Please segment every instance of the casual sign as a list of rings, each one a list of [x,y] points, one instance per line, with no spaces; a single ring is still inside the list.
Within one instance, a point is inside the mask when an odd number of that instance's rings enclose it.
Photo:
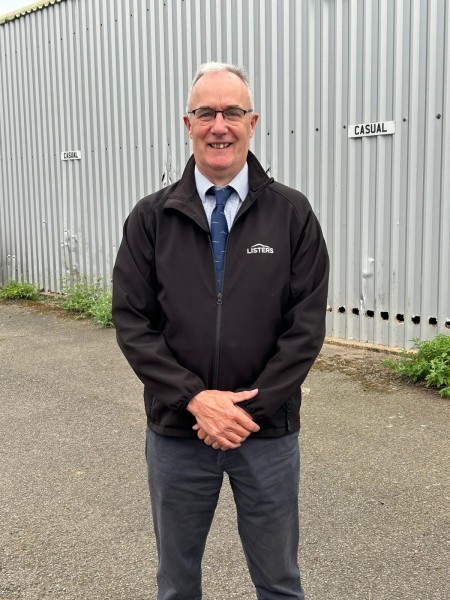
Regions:
[[[71,151],[65,151],[61,152],[61,160],[80,160],[81,158],[81,151],[79,150],[75,151],[73,150]]]
[[[353,125],[348,126],[348,138],[353,138],[373,136],[382,135],[391,135],[395,133],[395,121],[387,121],[383,122],[364,123]]]

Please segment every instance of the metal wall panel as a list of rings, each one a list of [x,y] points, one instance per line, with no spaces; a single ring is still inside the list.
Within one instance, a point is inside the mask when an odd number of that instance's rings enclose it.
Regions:
[[[61,290],[61,278],[101,276],[108,284],[125,217],[139,198],[179,178],[191,148],[182,121],[187,89],[197,65],[210,59],[244,64],[249,70],[256,109],[261,115],[252,147],[271,176],[306,193],[321,221],[332,258],[328,321],[328,335],[395,346],[410,346],[413,337],[429,339],[450,329],[450,126],[450,9],[447,0],[66,0],[0,25],[0,281],[21,277],[49,290]],[[395,120],[396,134],[348,139],[349,125]],[[61,161],[63,150],[81,150],[82,160]]]

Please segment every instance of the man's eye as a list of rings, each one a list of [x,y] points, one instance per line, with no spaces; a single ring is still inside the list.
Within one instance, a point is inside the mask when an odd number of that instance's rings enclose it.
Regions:
[[[214,118],[214,111],[205,109],[205,110],[198,111],[197,114],[199,118],[205,118],[207,119]]]

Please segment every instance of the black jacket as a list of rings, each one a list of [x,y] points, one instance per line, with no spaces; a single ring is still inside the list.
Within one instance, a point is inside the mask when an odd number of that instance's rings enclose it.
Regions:
[[[241,206],[229,233],[221,294],[217,292],[208,223],[195,185],[193,156],[179,181],[141,200],[127,218],[113,274],[113,316],[119,344],[128,361],[145,386],[144,398],[149,427],[159,434],[194,437],[194,416],[185,408],[191,398],[203,389],[238,390],[259,388],[259,395],[239,405],[250,413],[261,428],[256,436],[271,437],[284,435],[299,429],[300,387],[321,348],[324,337],[329,263],[326,247],[319,224],[307,199],[300,193],[269,178],[253,154],[248,155],[250,193]]]

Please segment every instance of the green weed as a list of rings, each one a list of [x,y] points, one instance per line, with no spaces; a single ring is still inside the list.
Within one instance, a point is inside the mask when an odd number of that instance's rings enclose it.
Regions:
[[[90,283],[86,280],[69,283],[63,280],[63,292],[62,296],[54,297],[50,298],[47,296],[39,294],[37,287],[32,284],[23,282],[10,281],[0,288],[0,298],[12,300],[26,299],[36,301],[45,304],[50,304],[69,311],[77,313],[81,316],[91,317],[99,326],[106,328],[113,327],[112,316],[112,293],[111,289],[105,290],[101,284],[101,278],[97,278],[94,283]]]
[[[89,283],[85,280],[83,281],[78,281],[74,283],[64,284],[63,289],[64,300],[62,301],[61,306],[66,310],[85,314],[89,313],[102,291],[98,280],[93,284]]]
[[[90,314],[96,323],[102,327],[113,327],[112,316],[112,290],[107,290],[99,295],[90,310]]]
[[[61,304],[63,309],[79,313],[86,316],[92,317],[97,324],[103,327],[112,327],[112,294],[111,290],[104,290],[101,284],[101,278],[97,278],[95,283],[88,283],[86,280],[64,285],[64,294],[65,298]]]
[[[435,387],[443,397],[450,397],[450,336],[445,334],[439,334],[433,340],[420,342],[418,338],[414,338],[414,351],[405,351],[398,361],[392,360],[387,360],[383,363],[396,373],[407,378],[413,382],[423,381],[429,387]]]
[[[29,283],[10,280],[0,289],[0,298],[12,300],[24,299],[33,300],[37,300],[39,296],[39,292],[35,286]]]

